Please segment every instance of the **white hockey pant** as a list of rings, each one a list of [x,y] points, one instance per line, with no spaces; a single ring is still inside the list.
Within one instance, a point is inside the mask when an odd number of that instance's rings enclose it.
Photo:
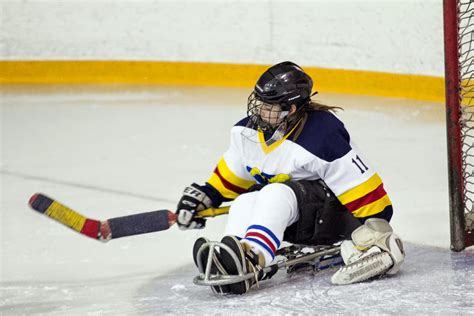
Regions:
[[[269,265],[273,261],[276,251],[280,246],[286,228],[298,220],[298,208],[295,194],[291,188],[281,183],[273,183],[265,186],[259,191],[243,194],[236,198],[231,207],[225,232],[226,235],[233,235],[242,238],[242,242],[248,243],[254,251],[262,253],[265,259],[265,265]]]

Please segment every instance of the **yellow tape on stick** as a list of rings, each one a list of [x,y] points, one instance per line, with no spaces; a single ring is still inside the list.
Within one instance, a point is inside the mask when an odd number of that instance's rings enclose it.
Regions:
[[[86,217],[85,217],[69,208],[55,201],[48,207],[45,213],[46,215],[67,226],[77,231],[77,232],[81,232],[82,229],[86,221]]]

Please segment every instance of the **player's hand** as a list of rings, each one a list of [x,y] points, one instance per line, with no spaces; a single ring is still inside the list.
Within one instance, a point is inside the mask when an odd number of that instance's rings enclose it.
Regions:
[[[212,205],[211,200],[201,189],[199,185],[194,183],[184,189],[183,195],[178,203],[176,213],[177,217],[177,221],[179,228],[184,230],[189,229],[201,229],[205,227],[206,219],[197,217],[196,218],[197,212],[211,207]]]

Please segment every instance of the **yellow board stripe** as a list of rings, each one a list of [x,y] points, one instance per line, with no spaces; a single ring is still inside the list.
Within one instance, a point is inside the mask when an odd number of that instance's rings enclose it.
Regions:
[[[374,175],[367,180],[361,184],[353,188],[338,196],[339,201],[344,205],[349,203],[357,199],[362,197],[376,189],[383,182],[376,172]]]
[[[48,208],[44,214],[48,216],[69,227],[79,232],[81,232],[86,220],[86,218],[80,214],[65,206],[55,201],[48,207]]]
[[[208,86],[244,87],[251,89],[259,77],[270,65],[208,63],[188,62],[120,61],[72,61],[0,61],[0,83],[6,84],[27,83],[83,84],[112,83]],[[309,67],[302,65],[307,73],[312,76],[315,82],[315,90],[322,92],[331,92],[408,98],[431,101],[444,101],[444,78],[431,76],[387,73],[371,71],[366,71]]]
[[[392,204],[390,199],[389,199],[388,195],[386,195],[381,198],[380,199],[362,207],[351,213],[356,217],[365,217],[373,215],[378,213],[384,210],[385,207],[390,205]]]

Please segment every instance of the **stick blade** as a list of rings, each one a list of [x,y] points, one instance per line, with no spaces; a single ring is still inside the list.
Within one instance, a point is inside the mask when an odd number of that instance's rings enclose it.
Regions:
[[[57,222],[62,224],[88,237],[95,239],[99,238],[100,221],[88,218],[53,199],[41,193],[34,193],[29,200],[29,204],[32,209],[52,219]]]

